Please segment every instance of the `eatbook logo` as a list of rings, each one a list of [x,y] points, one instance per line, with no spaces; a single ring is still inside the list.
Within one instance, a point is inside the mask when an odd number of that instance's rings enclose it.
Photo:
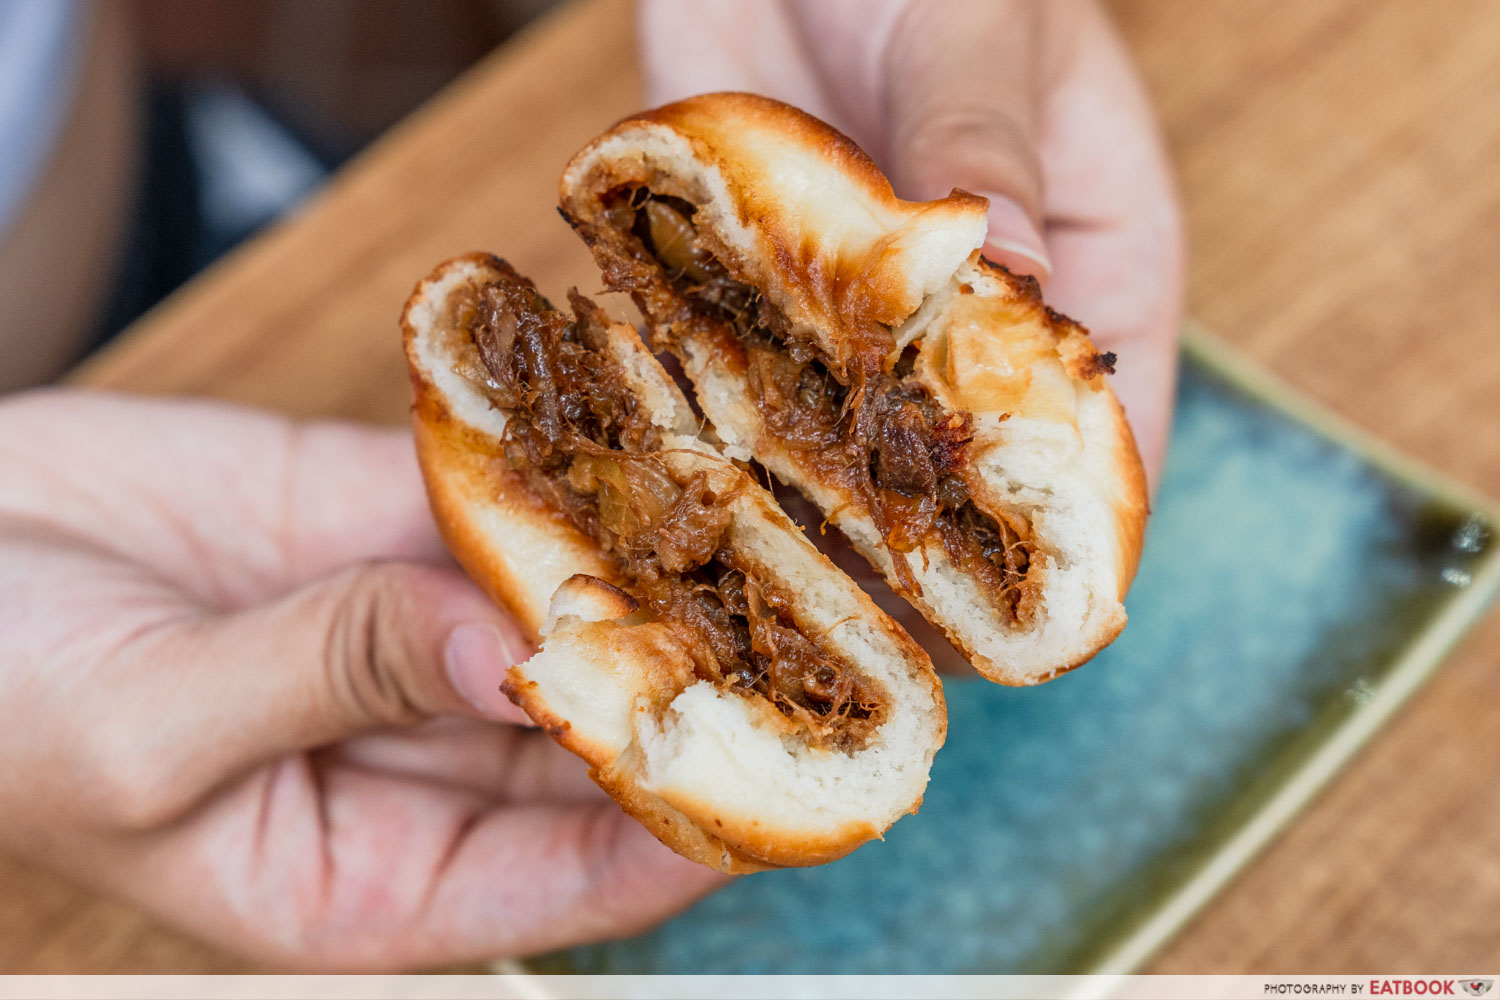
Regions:
[[[1494,980],[1490,979],[1473,979],[1461,981],[1461,985],[1464,991],[1469,995],[1476,997],[1484,996],[1490,992],[1494,984]]]

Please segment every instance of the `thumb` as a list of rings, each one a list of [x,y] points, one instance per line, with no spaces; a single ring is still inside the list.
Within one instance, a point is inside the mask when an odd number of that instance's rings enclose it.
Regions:
[[[966,7],[964,17],[954,17],[950,7],[915,1],[903,11],[881,56],[890,118],[889,151],[894,182],[901,196],[918,199],[940,198],[957,187],[990,199],[985,255],[1015,271],[1045,280],[1052,271],[1043,236],[1043,174],[1037,149],[1042,78],[1041,4],[1001,2]]]
[[[527,721],[499,690],[507,667],[531,655],[526,637],[462,573],[452,568],[389,561],[348,567],[268,603],[231,613],[180,620],[145,633],[120,651],[112,717],[156,721],[148,734],[132,728],[125,768],[158,776],[161,797],[183,807],[227,777],[269,759],[331,743],[367,729],[408,725],[438,714],[458,714],[509,722]]]
[[[521,630],[456,569],[416,563],[374,562],[346,568],[265,605],[221,618],[201,631],[191,652],[229,680],[243,674],[243,681],[277,720],[266,736],[290,750],[325,744],[371,728],[409,725],[435,715],[464,715],[518,722],[525,718],[498,689],[508,667],[527,658],[532,651]]]

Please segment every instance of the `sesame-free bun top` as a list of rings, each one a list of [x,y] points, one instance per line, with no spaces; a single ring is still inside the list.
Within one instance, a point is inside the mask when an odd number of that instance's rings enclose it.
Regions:
[[[720,241],[719,256],[744,280],[765,290],[797,329],[812,336],[832,359],[865,338],[872,324],[895,326],[912,313],[984,241],[987,200],[960,190],[930,203],[900,200],[879,168],[853,141],[817,118],[768,98],[742,92],[697,96],[625,119],[574,156],[561,177],[561,207],[571,218],[592,218],[602,213],[601,196],[629,184],[649,184],[654,191],[680,197],[698,206],[706,224],[700,225]]]

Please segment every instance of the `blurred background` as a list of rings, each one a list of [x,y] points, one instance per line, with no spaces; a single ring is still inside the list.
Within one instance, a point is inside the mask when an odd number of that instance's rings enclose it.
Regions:
[[[0,325],[0,391],[51,379],[233,246],[297,204],[343,162],[553,3],[549,0],[130,0],[96,4],[75,0],[0,0],[0,149],[8,150],[0,164],[0,301],[7,302],[7,321]]]

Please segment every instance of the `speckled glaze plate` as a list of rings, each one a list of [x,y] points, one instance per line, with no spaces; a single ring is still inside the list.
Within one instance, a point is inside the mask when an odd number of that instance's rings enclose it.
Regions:
[[[1496,508],[1329,416],[1195,329],[1188,331],[1173,444],[1122,637],[1090,665],[1036,689],[1007,689],[979,681],[947,681],[950,727],[920,813],[899,821],[887,837],[830,866],[749,876],[643,937],[551,955],[528,964],[537,972],[636,973],[1072,973],[1133,971],[1271,837],[1420,683],[1489,603],[1500,581],[1500,555],[1491,540]]]

